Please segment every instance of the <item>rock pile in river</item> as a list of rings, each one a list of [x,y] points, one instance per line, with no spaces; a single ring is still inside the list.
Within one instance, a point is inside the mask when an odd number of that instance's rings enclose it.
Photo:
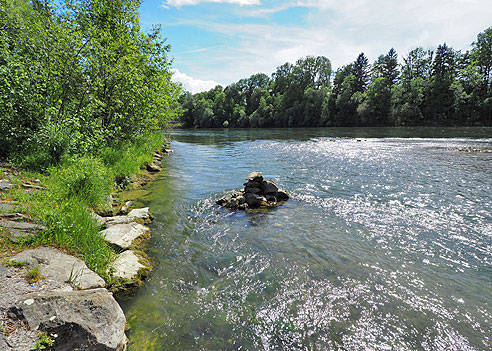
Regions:
[[[218,200],[216,203],[230,209],[235,209],[246,210],[252,208],[270,208],[275,207],[283,202],[287,201],[289,197],[288,193],[279,189],[276,183],[272,180],[265,180],[263,177],[261,172],[251,172],[246,179],[247,181],[244,185],[244,189],[230,193]]]

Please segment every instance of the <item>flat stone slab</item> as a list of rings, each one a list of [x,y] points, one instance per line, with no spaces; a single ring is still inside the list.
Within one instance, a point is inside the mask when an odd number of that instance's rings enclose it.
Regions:
[[[132,244],[134,240],[141,236],[150,232],[149,228],[138,223],[133,222],[126,224],[119,224],[113,225],[102,231],[101,232],[106,241],[119,247],[123,249],[128,249]]]
[[[126,348],[127,340],[125,333],[125,317],[120,307],[110,292],[105,289],[88,290],[64,292],[51,292],[32,294],[25,296],[13,307],[9,311],[9,317],[19,319],[26,322],[31,330],[39,329],[51,334],[56,334],[54,350],[91,350],[122,351]]]
[[[9,189],[15,186],[14,185],[14,184],[7,180],[0,180],[0,190],[4,190]]]
[[[146,220],[150,219],[151,218],[150,211],[148,207],[144,208],[131,210],[128,214],[128,215],[117,216],[104,218],[105,217],[102,217],[105,222],[107,225],[126,224],[133,222],[139,219]]]
[[[46,188],[41,186],[28,184],[22,184],[23,187],[27,189],[42,190],[46,190]]]
[[[7,344],[3,335],[3,334],[0,333],[0,350],[10,350],[9,346]]]
[[[12,204],[8,203],[0,203],[0,211],[8,212],[12,210],[14,206]]]
[[[41,275],[49,279],[60,282],[68,282],[73,286],[80,289],[91,289],[105,286],[105,281],[98,275],[87,267],[83,261],[70,255],[67,255],[54,248],[46,247],[26,250],[10,258],[18,262],[26,262],[30,265],[39,267]]]
[[[7,227],[7,232],[10,233],[10,237],[9,238],[11,242],[17,243],[21,242],[33,237],[33,236],[31,233],[16,229],[8,228]]]
[[[111,264],[110,269],[113,271],[112,276],[127,280],[134,280],[138,278],[140,270],[148,270],[148,268],[139,262],[142,258],[137,255],[134,251],[128,250],[118,255],[117,259]]]
[[[0,277],[3,277],[7,275],[8,271],[7,267],[3,265],[0,265]]]
[[[36,224],[27,222],[7,221],[0,221],[0,227],[3,227],[9,229],[15,229],[19,230],[26,231],[46,230],[47,229],[43,226]]]

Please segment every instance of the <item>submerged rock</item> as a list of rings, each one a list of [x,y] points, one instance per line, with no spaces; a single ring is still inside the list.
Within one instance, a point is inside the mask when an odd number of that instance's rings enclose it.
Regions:
[[[13,307],[9,311],[9,317],[22,320],[28,325],[31,330],[39,330],[44,331],[52,335],[56,335],[54,349],[63,351],[88,350],[122,351],[126,349],[127,339],[125,333],[125,317],[120,307],[110,292],[105,289],[88,290],[64,292],[51,292],[27,295]]]
[[[264,180],[261,172],[251,172],[245,179],[249,181],[243,184],[245,189],[230,193],[219,199],[216,203],[224,207],[231,209],[235,209],[246,210],[252,208],[269,208],[276,207],[279,203],[287,201],[289,197],[288,193],[279,189],[275,182],[271,180]]]

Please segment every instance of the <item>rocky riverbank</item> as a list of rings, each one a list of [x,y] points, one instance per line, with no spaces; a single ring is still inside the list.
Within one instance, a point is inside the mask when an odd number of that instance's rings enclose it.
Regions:
[[[122,197],[115,193],[113,210],[98,214],[94,213],[93,218],[101,227],[101,234],[117,253],[107,272],[110,277],[110,284],[87,267],[83,261],[53,247],[37,247],[16,253],[15,247],[36,236],[36,232],[48,230],[24,214],[16,212],[20,205],[9,201],[0,201],[0,232],[3,242],[8,242],[13,248],[9,256],[0,267],[0,351],[25,351],[34,349],[73,350],[126,350],[125,316],[112,293],[124,293],[139,286],[151,270],[151,262],[140,249],[143,242],[150,238],[150,229],[145,225],[153,219],[148,208],[133,208],[134,201],[120,202]],[[16,171],[4,164],[2,168],[7,178],[0,180],[0,192],[16,188],[28,191],[43,191],[43,187],[18,180],[14,176]],[[161,170],[162,157],[171,151],[164,148],[154,154],[154,161],[145,167],[148,173],[133,179],[136,186],[144,185],[153,179],[153,175]]]

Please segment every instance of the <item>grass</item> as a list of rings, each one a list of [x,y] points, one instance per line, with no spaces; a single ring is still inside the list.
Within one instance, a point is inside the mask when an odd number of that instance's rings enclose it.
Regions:
[[[25,213],[32,218],[38,219],[47,229],[36,236],[30,246],[50,245],[59,247],[82,258],[87,266],[109,282],[110,278],[107,272],[108,267],[115,255],[113,248],[105,242],[100,233],[100,226],[92,219],[91,212],[95,210],[111,209],[111,205],[108,201],[116,183],[121,187],[121,179],[130,180],[133,175],[141,172],[140,168],[153,161],[153,152],[162,147],[163,135],[159,132],[135,143],[101,149],[96,156],[65,156],[57,166],[49,168],[45,174],[28,174],[29,178],[42,180],[39,185],[45,186],[48,190],[36,191],[31,194],[26,193],[20,186],[1,196],[6,200],[13,200],[22,205]],[[13,251],[19,249],[15,244],[11,243],[9,248]],[[8,241],[4,237],[2,242]]]
[[[153,152],[162,147],[163,141],[162,134],[158,133],[150,135],[148,138],[140,140],[132,144],[120,146],[103,148],[98,155],[110,171],[112,176],[117,184],[124,186],[128,185],[130,178],[132,175],[141,173],[141,167],[153,161]]]
[[[55,340],[47,334],[45,332],[39,331],[38,333],[38,337],[39,339],[34,346],[34,350],[52,350],[52,348],[55,344]]]
[[[41,280],[46,279],[41,274],[38,266],[35,266],[29,270],[26,274],[26,279],[32,284]]]
[[[28,265],[28,263],[24,261],[8,260],[6,260],[6,265],[9,267],[13,267],[18,268],[23,267]]]

